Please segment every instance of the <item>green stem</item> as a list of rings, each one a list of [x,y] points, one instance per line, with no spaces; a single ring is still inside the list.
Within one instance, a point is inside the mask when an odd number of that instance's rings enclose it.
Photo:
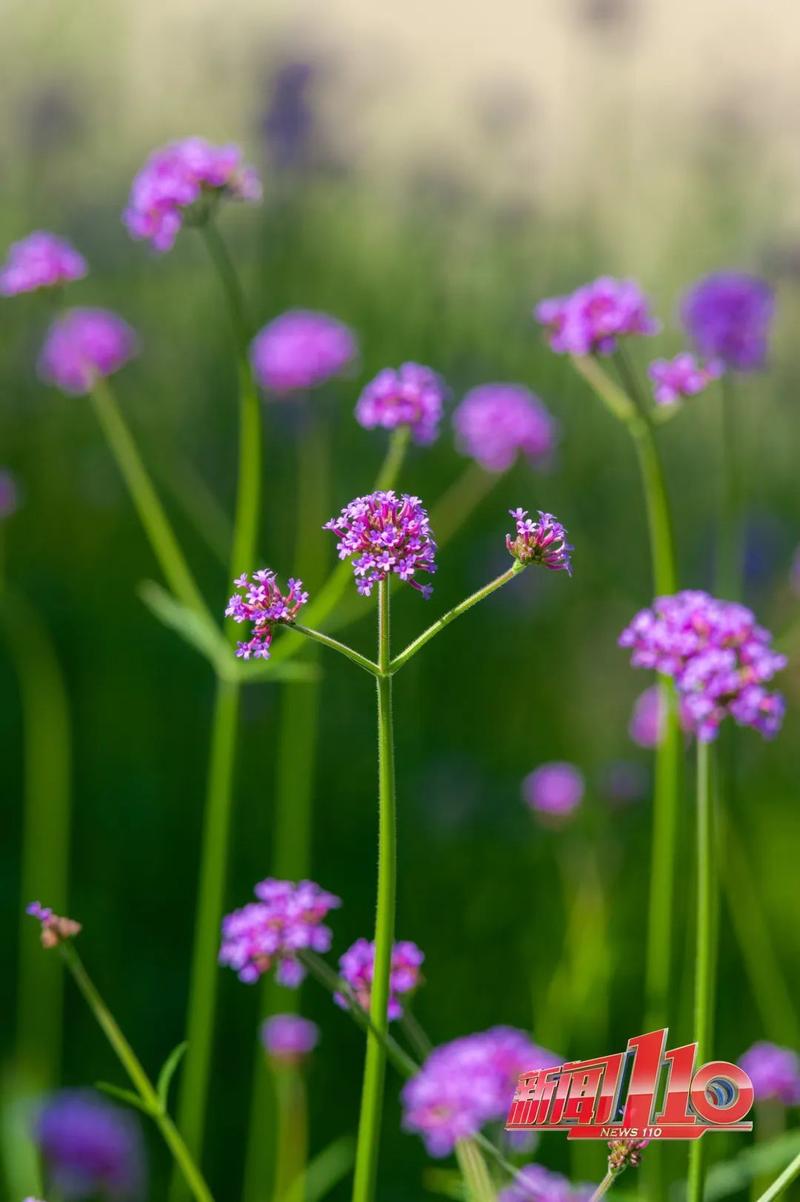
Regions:
[[[247,318],[244,298],[236,270],[218,226],[212,218],[200,227],[203,239],[223,290],[225,297],[233,334],[240,355],[246,355],[250,334],[250,326]]]
[[[800,1154],[798,1154],[787,1167],[764,1192],[757,1200],[757,1202],[774,1202],[800,1175]]]
[[[91,396],[97,417],[117,462],[148,538],[168,585],[177,598],[190,608],[208,616],[208,611],[178,542],[107,380],[101,377],[96,380]]]
[[[669,1007],[673,952],[673,918],[678,827],[679,780],[682,739],[677,712],[677,699],[673,682],[662,677],[659,683],[661,709],[664,716],[662,742],[656,749],[653,818],[645,974],[647,1029],[652,1030],[665,1023]]]
[[[471,1140],[458,1140],[455,1146],[455,1154],[465,1185],[468,1202],[495,1202],[496,1194],[485,1162],[477,1145]]]
[[[386,456],[375,483],[374,491],[387,491],[394,488],[396,481],[405,458],[410,439],[410,426],[400,426],[393,431],[390,438]]]
[[[711,750],[708,744],[697,740],[697,897],[696,920],[694,1033],[697,1044],[697,1063],[702,1063],[710,1057],[713,1026],[714,996],[713,966],[715,958],[713,944],[715,881],[711,794]],[[702,1139],[692,1142],[689,1155],[688,1202],[702,1202],[705,1158]]]
[[[590,1198],[590,1202],[598,1202],[607,1193],[619,1174],[609,1169],[603,1179]]]
[[[291,630],[319,643],[349,659],[358,666],[372,675],[377,675],[380,671],[379,665],[347,645],[323,633],[309,628],[298,623],[286,623],[287,629]]]
[[[737,412],[736,399],[730,375],[726,374],[722,376],[720,393],[721,411],[721,431],[723,486],[717,579],[717,594],[729,600],[739,600],[742,592],[743,552],[742,511],[742,466],[740,448],[739,416]]]
[[[392,713],[392,680],[389,674],[390,650],[390,606],[388,581],[381,580],[378,587],[378,664],[381,674],[377,678],[378,745],[379,759],[379,840],[378,879],[374,965],[370,1002],[371,1025],[384,1036],[388,1033],[388,1009],[396,901],[396,833],[394,751]],[[354,1202],[373,1202],[376,1183],[383,1104],[386,1051],[379,1038],[372,1031],[368,1034],[352,1198]]]
[[[511,567],[504,573],[468,597],[441,617],[389,662],[388,670],[392,675],[401,668],[424,646],[454,620],[507,583],[524,570],[525,565],[515,559]]]
[[[277,1067],[273,1074],[277,1103],[277,1143],[275,1169],[274,1202],[287,1202],[293,1196],[303,1199],[308,1146],[307,1141],[308,1132],[306,1090],[302,1072],[292,1065]]]
[[[61,954],[74,980],[126,1072],[144,1106],[155,1122],[167,1146],[193,1197],[199,1202],[213,1202],[212,1196],[180,1133],[168,1114],[157,1092],[120,1028],[89,977],[77,953],[71,943],[67,942],[60,946]]]
[[[655,590],[660,595],[675,593],[677,586],[676,560],[671,516],[663,470],[651,427],[647,421],[639,421],[630,426],[638,458],[646,505]]]

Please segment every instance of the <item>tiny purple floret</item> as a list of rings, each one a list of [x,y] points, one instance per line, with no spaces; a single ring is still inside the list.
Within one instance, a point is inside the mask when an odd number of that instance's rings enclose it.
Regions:
[[[245,572],[233,582],[238,590],[230,599],[224,614],[238,623],[253,622],[253,628],[250,639],[237,645],[236,656],[247,660],[254,658],[268,659],[275,625],[290,624],[295,621],[297,614],[308,599],[308,593],[303,590],[302,582],[297,579],[289,579],[286,595],[282,593],[277,583],[276,573],[267,569],[261,569],[249,576]]]
[[[86,260],[67,240],[46,231],[36,231],[10,246],[6,262],[0,269],[0,295],[8,297],[47,288],[58,287],[86,276],[88,271]]]
[[[356,338],[348,326],[326,313],[294,308],[282,314],[262,328],[251,343],[250,356],[255,378],[264,391],[283,397],[317,387],[340,375],[353,363],[358,353]]]
[[[509,470],[519,453],[524,455],[533,466],[544,466],[548,461],[555,446],[557,423],[544,404],[536,395],[522,385],[495,383],[476,387],[467,393],[453,415],[453,422],[458,450],[474,458],[486,471],[499,473]]]
[[[330,929],[322,923],[329,911],[341,906],[341,900],[310,881],[292,882],[269,878],[254,886],[257,899],[223,918],[219,963],[233,969],[244,983],[252,983],[275,966],[278,983],[290,987],[297,987],[305,977],[305,969],[297,957],[297,952],[306,949],[323,953],[329,951],[332,935]]]
[[[431,368],[407,361],[399,369],[387,368],[381,371],[364,389],[357,403],[355,413],[357,421],[367,429],[379,428],[392,429],[407,425],[416,443],[426,445],[435,440],[448,391],[441,377]]]
[[[551,514],[540,511],[538,520],[528,518],[526,510],[518,508],[508,511],[515,520],[516,530],[515,535],[506,535],[506,546],[510,554],[522,564],[536,563],[554,571],[566,571],[568,575],[573,575],[570,554],[573,548],[567,541],[567,532],[563,525]]]
[[[339,516],[326,523],[324,528],[333,532],[338,538],[337,548],[340,559],[351,558],[357,590],[361,595],[369,596],[376,584],[394,574],[420,592],[427,599],[431,594],[433,586],[420,584],[416,578],[417,573],[433,574],[436,570],[435,556],[437,548],[430,529],[428,515],[419,498],[406,494],[399,497],[392,491],[378,491],[367,496],[356,498],[344,507]]]
[[[400,998],[414,992],[420,983],[420,970],[425,955],[412,941],[399,941],[394,944],[391,959],[390,996],[388,1006],[388,1017],[391,1022],[403,1016],[403,1008]],[[360,938],[339,958],[339,976],[348,983],[362,1009],[369,1011],[373,976],[375,947],[374,942]],[[336,994],[333,999],[343,1008],[347,1008],[348,1000],[341,994]]]
[[[41,378],[69,395],[85,395],[91,391],[97,379],[114,374],[134,356],[137,350],[137,340],[135,332],[123,319],[111,311],[99,308],[72,308],[51,325],[40,353],[37,368]]]

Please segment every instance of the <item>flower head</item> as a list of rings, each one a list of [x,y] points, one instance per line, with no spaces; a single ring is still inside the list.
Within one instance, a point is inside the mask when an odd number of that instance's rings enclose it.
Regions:
[[[554,761],[542,765],[525,777],[522,787],[523,798],[531,808],[545,814],[563,816],[571,814],[580,804],[583,798],[585,787],[583,775],[575,766],[567,762]]]
[[[501,1026],[452,1041],[437,1048],[428,1056],[419,1072],[407,1083],[402,1092],[405,1129],[420,1133],[430,1155],[437,1157],[447,1156],[458,1140],[474,1136],[484,1124],[499,1119],[507,1113],[519,1074],[528,1069],[556,1067],[562,1061],[552,1053],[533,1044],[525,1033],[513,1028]]]
[[[641,1153],[648,1145],[650,1141],[646,1139],[619,1139],[609,1141],[608,1146],[609,1150],[608,1161],[609,1170],[617,1175],[629,1167],[637,1168],[641,1162]]]
[[[564,527],[550,514],[540,511],[538,521],[528,518],[526,510],[519,508],[509,511],[516,524],[516,533],[514,537],[507,535],[506,544],[509,553],[522,564],[526,565],[530,563],[540,564],[551,570],[564,570],[571,576],[572,570],[570,553],[574,548],[566,541],[567,533]]]
[[[615,351],[620,337],[632,335],[649,335],[657,333],[660,327],[650,314],[648,300],[633,280],[618,280],[611,277],[602,277],[579,288],[567,296],[547,299],[539,303],[534,310],[535,319],[547,329],[551,350],[581,356],[593,353],[610,354]]]
[[[631,739],[641,747],[649,749],[659,746],[662,740],[664,731],[664,714],[660,687],[657,683],[643,691],[635,701],[628,729]]]
[[[704,366],[691,353],[680,353],[671,360],[661,359],[653,361],[648,368],[648,373],[653,383],[653,393],[656,403],[660,405],[673,405],[683,398],[699,394],[714,380],[718,379],[723,373],[724,365],[720,359],[711,359]]]
[[[86,260],[67,240],[46,231],[36,231],[10,246],[6,263],[0,269],[0,295],[8,297],[34,291],[43,288],[56,287],[84,277],[88,271]]]
[[[139,1121],[132,1113],[111,1104],[91,1091],[65,1090],[52,1095],[36,1116],[33,1134],[49,1180],[58,1196],[67,1200],[99,1197],[116,1200],[141,1198],[144,1192],[145,1168],[144,1149]]]
[[[399,998],[413,992],[420,983],[420,968],[424,960],[424,954],[412,941],[399,941],[394,944],[391,959],[390,994],[388,1009],[389,1021],[401,1018],[404,1011]],[[362,1008],[369,1011],[371,985],[373,980],[375,947],[374,942],[360,938],[339,959],[339,971],[341,978],[347,982]],[[348,1005],[347,998],[341,994],[335,994],[335,1001],[345,1009]]]
[[[408,426],[415,441],[421,444],[429,444],[436,439],[447,390],[440,376],[431,369],[409,361],[397,369],[387,368],[381,371],[364,389],[357,403],[355,414],[358,422],[367,429],[379,427],[389,429]]]
[[[739,1063],[751,1079],[757,1101],[776,1100],[786,1105],[795,1105],[800,1103],[800,1058],[795,1051],[764,1041],[756,1043],[741,1056]]]
[[[244,164],[241,148],[232,144],[216,146],[199,137],[190,137],[155,150],[134,179],[123,221],[132,237],[149,241],[155,250],[163,252],[172,248],[178,232],[185,221],[197,223],[207,216],[209,206],[222,198],[244,201],[258,201],[261,197],[261,184],[254,170]]]
[[[26,906],[26,913],[39,921],[41,928],[41,943],[44,948],[50,949],[76,936],[82,929],[81,924],[72,919],[55,914],[51,908],[42,906],[40,902],[35,901]]]
[[[278,586],[275,572],[267,569],[261,569],[250,576],[243,574],[234,581],[238,591],[230,599],[224,614],[238,623],[250,622],[254,624],[250,639],[237,645],[236,655],[244,659],[257,658],[268,659],[275,625],[293,623],[301,607],[308,601],[308,593],[303,590],[302,581],[289,578],[287,592],[283,595]]]
[[[13,515],[19,507],[19,490],[14,475],[6,469],[0,468],[0,521]]]
[[[279,1014],[271,1017],[262,1024],[260,1032],[262,1042],[267,1053],[272,1060],[282,1064],[298,1064],[313,1051],[319,1040],[319,1029],[315,1023],[294,1014]]]
[[[137,340],[135,332],[124,320],[111,311],[99,308],[73,308],[57,319],[50,327],[38,359],[38,371],[41,378],[69,395],[82,395],[90,392],[97,378],[111,375],[120,369],[137,352]]]
[[[257,884],[254,891],[258,900],[226,916],[222,924],[222,941],[218,962],[233,969],[244,983],[252,983],[275,965],[277,980],[283,985],[295,987],[304,979],[305,971],[297,956],[298,951],[305,949],[321,952],[330,950],[331,930],[322,923],[328,912],[340,906],[341,900],[310,881],[292,882],[269,878]]]
[[[724,718],[730,714],[739,725],[751,726],[770,738],[780,729],[785,704],[780,694],[768,692],[763,686],[788,662],[771,648],[771,634],[757,624],[751,611],[740,604],[718,600],[703,592],[688,590],[675,595],[657,598],[652,607],[640,612],[620,636],[619,645],[632,649],[632,666],[656,670],[674,678],[678,690],[683,726],[703,741],[713,741]]]
[[[592,1186],[573,1186],[567,1178],[556,1172],[551,1171],[539,1164],[534,1163],[521,1167],[511,1185],[499,1193],[497,1202],[587,1202],[594,1191]]]
[[[326,313],[300,309],[286,311],[263,327],[251,342],[250,355],[255,378],[265,391],[281,396],[317,387],[342,373],[356,358],[358,349],[354,333],[343,323]]]
[[[684,296],[681,307],[681,322],[700,353],[707,357],[720,360],[731,370],[745,372],[757,370],[765,364],[768,347],[768,338],[774,311],[774,293],[767,282],[755,276],[733,271],[724,271],[702,278]]]
[[[556,422],[541,400],[522,385],[498,383],[483,385],[468,392],[454,414],[453,419],[458,449],[473,458],[488,472],[503,472],[511,467],[518,453],[525,455],[532,465],[541,465],[547,461],[554,447],[556,435]]]
[[[374,585],[394,574],[429,598],[433,586],[420,584],[414,577],[420,572],[431,574],[436,571],[435,555],[437,548],[430,529],[428,515],[419,498],[404,493],[398,498],[394,491],[378,491],[363,497],[357,498],[344,507],[339,516],[326,523],[324,528],[333,532],[338,538],[337,548],[340,559],[351,558],[357,590],[361,595],[370,596]]]

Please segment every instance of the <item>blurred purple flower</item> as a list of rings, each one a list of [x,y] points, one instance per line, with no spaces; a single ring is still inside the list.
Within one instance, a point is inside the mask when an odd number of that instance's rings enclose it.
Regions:
[[[508,1027],[496,1027],[486,1031],[460,1038],[434,1049],[415,1076],[405,1086],[401,1094],[404,1111],[403,1128],[421,1134],[430,1155],[440,1157],[448,1155],[457,1141],[474,1136],[484,1124],[504,1117],[508,1110],[519,1074],[528,1069],[557,1067],[562,1061],[552,1053],[533,1044],[524,1032]]]
[[[672,405],[684,398],[698,394],[704,390],[710,382],[719,378],[724,373],[724,365],[721,360],[715,359],[710,360],[704,365],[698,362],[694,355],[683,352],[670,360],[660,359],[653,361],[648,368],[648,373],[653,383],[653,393],[656,403],[660,405]]]
[[[0,521],[13,515],[19,507],[19,491],[15,477],[8,469],[0,468]]]
[[[664,720],[660,686],[655,684],[643,691],[635,701],[628,729],[631,739],[641,747],[649,749],[657,747],[663,738]]]
[[[278,983],[291,987],[299,986],[305,975],[305,970],[297,957],[297,952],[304,949],[325,953],[330,947],[332,931],[321,923],[329,911],[342,905],[339,898],[325,891],[311,881],[292,882],[268,878],[254,886],[257,900],[223,918],[219,962],[237,972],[240,980],[251,984],[275,965]]]
[[[768,338],[774,311],[774,293],[765,280],[744,273],[726,271],[708,275],[695,284],[684,296],[681,306],[682,324],[703,356],[720,360],[733,371],[751,372],[764,366],[768,349]]]
[[[275,572],[263,568],[253,573],[252,578],[244,573],[233,582],[240,591],[231,597],[224,613],[238,623],[252,622],[254,626],[250,639],[237,645],[236,656],[244,659],[257,658],[268,659],[275,625],[294,622],[301,607],[308,601],[308,593],[303,590],[302,581],[289,578],[287,594],[283,594],[278,587]]]
[[[535,319],[546,328],[552,350],[580,356],[594,353],[611,354],[616,350],[619,338],[631,335],[650,335],[658,332],[660,324],[651,316],[647,299],[634,281],[602,277],[579,288],[567,296],[546,299],[539,303],[534,310]]]
[[[30,903],[26,908],[26,914],[32,917],[40,923],[40,937],[42,946],[46,949],[51,949],[79,934],[82,928],[81,924],[70,918],[58,915],[49,907],[45,907],[38,900]]]
[[[56,287],[85,277],[88,271],[86,260],[67,240],[46,231],[36,231],[10,246],[6,263],[0,269],[0,294],[8,297],[45,288]]]
[[[280,66],[273,78],[268,106],[261,125],[272,167],[277,171],[301,170],[307,166],[312,156],[314,139],[314,113],[309,94],[316,72],[314,63],[300,61],[288,61]]]
[[[74,308],[68,310],[51,325],[39,356],[37,369],[41,379],[72,395],[84,395],[91,391],[97,378],[114,374],[137,353],[138,344],[135,332],[124,320],[109,310],[97,308]]]
[[[447,390],[440,376],[430,368],[407,361],[399,369],[385,368],[364,389],[356,405],[356,419],[365,429],[377,428],[394,429],[400,426],[409,426],[415,442],[427,445],[436,439]]]
[[[594,1187],[590,1185],[580,1185],[573,1187],[567,1178],[540,1165],[534,1163],[522,1167],[510,1186],[499,1193],[497,1202],[588,1202],[594,1191]]]
[[[739,1064],[749,1076],[753,1084],[756,1101],[778,1100],[785,1105],[795,1105],[800,1103],[800,1056],[794,1051],[763,1040],[756,1043],[740,1057]]]
[[[393,573],[419,591],[427,599],[432,591],[432,586],[420,584],[414,577],[419,572],[431,574],[436,571],[435,555],[437,548],[430,530],[428,515],[419,498],[404,493],[398,498],[394,491],[378,491],[363,497],[357,498],[344,507],[339,516],[325,523],[325,528],[338,536],[337,548],[340,559],[351,558],[357,591],[368,597],[376,583],[387,578]]]
[[[518,453],[524,454],[533,465],[541,466],[547,461],[554,447],[557,427],[554,419],[540,399],[522,385],[497,383],[479,386],[468,392],[452,417],[458,449],[464,454],[471,456],[488,472],[503,472],[511,467]]]
[[[315,1049],[319,1040],[319,1028],[311,1021],[293,1014],[278,1014],[267,1019],[261,1026],[260,1035],[264,1048],[273,1061],[283,1064],[298,1064]]]
[[[400,998],[415,991],[420,982],[420,968],[424,960],[424,953],[411,941],[399,941],[394,943],[392,952],[388,1017],[390,1021],[398,1019],[404,1014]],[[339,975],[350,987],[362,1009],[369,1011],[373,976],[375,947],[374,942],[360,938],[339,958]],[[336,994],[334,999],[343,1009],[348,1007],[347,998],[341,994]]]
[[[553,571],[563,570],[572,576],[572,567],[570,554],[573,548],[567,541],[567,531],[553,515],[540,511],[538,520],[528,519],[526,510],[519,508],[508,511],[515,520],[516,528],[516,536],[506,535],[506,545],[509,553],[522,564],[539,564]]]
[[[549,815],[565,816],[571,814],[580,804],[584,796],[585,784],[582,773],[573,765],[567,762],[553,761],[542,765],[524,778],[522,785],[522,796],[530,808]]]
[[[250,355],[254,374],[261,388],[278,396],[315,388],[341,374],[356,358],[358,351],[356,340],[351,330],[343,323],[326,313],[294,308],[282,314],[263,327],[251,342]]]
[[[625,760],[616,760],[606,765],[602,771],[600,785],[603,795],[614,804],[627,804],[641,800],[647,787],[647,776],[641,765]]]
[[[99,1197],[116,1200],[141,1198],[144,1192],[145,1172],[144,1149],[139,1121],[131,1112],[116,1107],[90,1091],[64,1090],[50,1097],[36,1117],[33,1136],[44,1164],[48,1180],[59,1197],[66,1200]]]

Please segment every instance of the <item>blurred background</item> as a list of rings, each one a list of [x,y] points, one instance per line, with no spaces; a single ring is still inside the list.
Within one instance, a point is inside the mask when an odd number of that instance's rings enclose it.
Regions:
[[[222,303],[198,239],[189,231],[160,259],[129,240],[119,220],[132,176],[152,146],[193,133],[240,142],[265,179],[264,206],[226,209],[222,222],[259,325],[293,304],[330,311],[355,328],[363,352],[356,376],[326,389],[303,418],[289,404],[267,403],[263,561],[287,576],[296,564],[297,454],[308,419],[324,424],[331,455],[329,514],[371,486],[385,443],[351,416],[360,388],[381,367],[415,359],[443,373],[455,399],[479,382],[525,382],[560,421],[560,447],[545,474],[518,463],[442,550],[431,603],[406,589],[395,604],[397,645],[503,567],[508,507],[548,508],[567,525],[575,549],[573,580],[530,572],[440,637],[398,680],[396,695],[400,845],[399,934],[426,950],[425,983],[414,1008],[436,1043],[503,1021],[568,1057],[619,1050],[642,1025],[643,928],[650,840],[651,759],[627,734],[632,703],[648,682],[615,646],[619,630],[650,597],[649,555],[636,466],[627,439],[567,364],[548,351],[529,315],[534,302],[603,273],[635,276],[665,324],[658,353],[682,349],[675,313],[681,290],[706,271],[733,266],[767,276],[778,296],[769,370],[738,382],[747,510],[747,600],[787,647],[800,617],[790,571],[800,534],[796,425],[800,299],[800,22],[790,1],[496,0],[495,4],[231,3],[7,3],[4,15],[4,107],[0,122],[0,246],[42,226],[71,237],[92,265],[69,299],[118,309],[141,333],[142,355],[118,380],[120,399],[215,612],[230,592],[222,557],[236,476],[236,381]],[[130,1039],[153,1072],[183,1034],[213,679],[207,664],[151,617],[136,588],[159,573],[88,404],[43,389],[32,368],[49,314],[40,298],[2,302],[0,461],[19,481],[19,510],[2,522],[5,617],[0,653],[1,893],[6,971],[0,975],[1,1052],[14,1062],[20,947],[21,864],[25,790],[72,794],[68,911],[85,924],[80,948]],[[376,837],[372,690],[347,664],[326,659],[315,783],[312,876],[346,902],[333,921],[335,955],[372,928]],[[791,666],[781,682],[790,702],[784,732],[773,745],[742,737],[732,818],[750,855],[750,886],[773,940],[784,990],[795,999],[800,983],[797,673]],[[676,517],[682,585],[711,587],[719,493],[719,396],[701,396],[660,435]],[[241,733],[228,908],[243,904],[270,868],[281,685],[247,687]],[[223,974],[207,1170],[221,1202],[239,1198],[253,1056],[262,995]],[[311,1074],[311,1139],[314,1150],[355,1125],[363,1040],[323,994],[305,985],[301,1007],[324,1031]],[[759,998],[727,906],[722,906],[717,1052],[732,1060],[759,1037],[791,1044],[797,1017]],[[41,1085],[83,1085],[120,1076],[89,1014],[68,986],[62,1063],[39,1063]],[[582,811],[561,831],[541,826],[520,799],[521,779],[540,762],[573,761],[588,780]],[[381,1199],[425,1198],[435,1189],[420,1142],[400,1131],[397,1081],[389,1078]],[[411,453],[399,484],[432,505],[464,471],[447,421],[436,445]],[[691,1037],[690,936],[684,920],[677,939],[672,1045]],[[560,1136],[541,1145],[544,1162],[592,1180],[604,1170],[600,1145],[578,1166]],[[592,881],[577,935],[562,881],[571,874]],[[365,601],[349,633],[358,647],[372,651],[372,607]],[[166,1164],[151,1138],[151,1198],[163,1197]],[[18,1116],[6,1114],[5,1151],[13,1160]],[[687,796],[682,819],[688,857],[692,820]],[[57,989],[57,971],[43,967],[42,990]],[[690,911],[688,877],[678,905]]]

